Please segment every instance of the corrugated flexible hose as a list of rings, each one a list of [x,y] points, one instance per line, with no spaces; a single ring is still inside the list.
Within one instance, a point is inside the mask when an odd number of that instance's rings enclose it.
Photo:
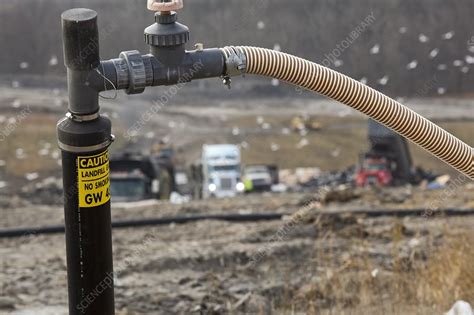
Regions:
[[[255,47],[238,46],[222,48],[222,50],[226,58],[227,74],[232,75],[246,73],[266,76],[278,79],[324,95],[349,106],[367,115],[415,143],[464,174],[474,181],[474,152],[473,148],[438,126],[400,103],[373,89],[349,77],[328,68],[301,58],[277,51]]]

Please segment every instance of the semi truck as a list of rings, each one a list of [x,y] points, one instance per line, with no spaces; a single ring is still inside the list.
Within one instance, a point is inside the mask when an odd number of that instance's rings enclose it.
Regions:
[[[200,161],[192,167],[193,178],[195,183],[195,198],[215,198],[234,197],[244,192],[245,188],[241,178],[241,158],[240,149],[237,145],[229,144],[217,144],[209,145],[207,144],[202,147],[202,151]]]

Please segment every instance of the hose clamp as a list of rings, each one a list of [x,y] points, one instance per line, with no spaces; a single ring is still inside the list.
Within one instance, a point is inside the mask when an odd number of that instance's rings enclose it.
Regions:
[[[99,112],[93,113],[95,114],[83,115],[76,114],[69,112],[65,114],[66,118],[72,120],[76,122],[85,122],[94,120],[100,117]]]
[[[221,49],[225,57],[226,73],[227,76],[233,76],[242,75],[246,73],[247,67],[247,59],[245,54],[243,50],[238,47],[228,46]]]
[[[115,135],[111,135],[110,138],[103,142],[99,144],[90,146],[80,146],[82,147],[76,146],[68,145],[58,141],[58,145],[61,150],[64,151],[74,153],[86,153],[98,151],[104,149],[108,147],[113,143],[115,139]]]

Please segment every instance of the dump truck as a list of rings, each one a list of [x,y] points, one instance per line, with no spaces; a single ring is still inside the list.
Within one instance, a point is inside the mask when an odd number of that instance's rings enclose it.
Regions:
[[[135,153],[125,152],[111,156],[110,163],[111,192],[114,200],[123,201],[134,201],[150,199],[156,199],[167,200],[174,189],[174,166],[168,157],[157,155],[147,155],[140,153]]]
[[[237,145],[229,144],[217,144],[207,145],[202,146],[202,152],[200,161],[192,166],[192,172],[195,185],[194,194],[195,198],[215,198],[234,197],[243,192],[245,188],[241,178],[241,164],[240,149]]]
[[[401,185],[412,181],[415,173],[408,145],[406,139],[396,133],[390,129],[369,118],[368,125],[368,141],[370,145],[369,149],[366,153],[362,154],[356,173],[355,179],[357,185],[362,186],[369,184],[375,184],[383,186],[392,185]]]

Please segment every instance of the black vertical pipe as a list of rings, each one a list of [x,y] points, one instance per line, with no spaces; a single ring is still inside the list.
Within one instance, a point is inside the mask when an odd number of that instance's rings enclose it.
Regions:
[[[78,184],[77,163],[78,157],[85,155],[62,151],[63,172],[63,184],[65,191],[65,204],[64,209],[66,240],[69,310],[69,314],[114,314],[113,262],[112,257],[110,201],[102,205],[88,208],[81,208],[78,203]]]
[[[91,70],[98,68],[100,64],[98,27],[97,22],[97,12],[87,9],[72,9],[62,13],[62,28],[64,55],[64,61],[67,68],[69,101],[69,112],[76,114],[90,114],[98,111],[98,92],[87,80],[93,77]]]
[[[66,245],[67,262],[69,309],[71,315],[80,314],[93,315],[91,314],[114,315],[114,296],[109,183],[108,148],[112,141],[110,120],[99,115],[98,92],[86,81],[100,64],[98,40],[97,13],[87,9],[74,9],[62,13],[62,19],[64,46],[64,57],[68,72],[69,114],[57,124],[58,140],[62,153]]]

